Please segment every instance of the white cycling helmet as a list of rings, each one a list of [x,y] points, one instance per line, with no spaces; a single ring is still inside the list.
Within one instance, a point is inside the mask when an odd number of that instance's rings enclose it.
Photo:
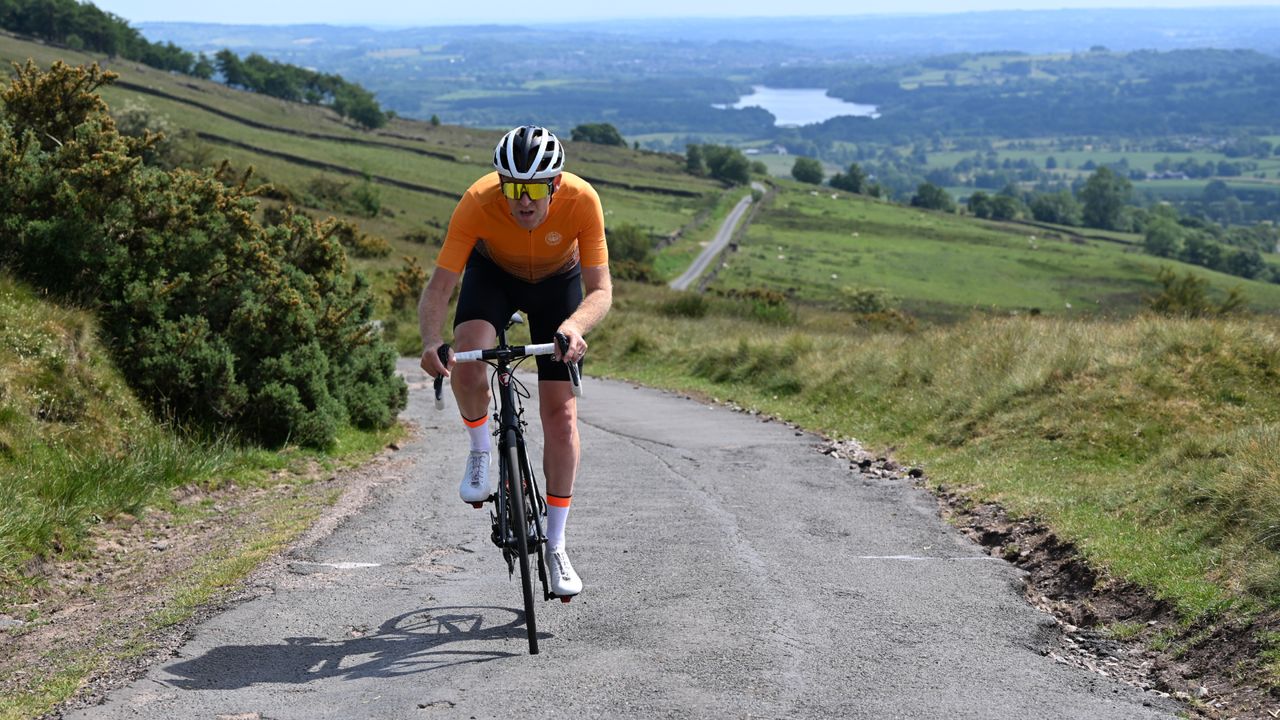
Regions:
[[[535,126],[520,126],[506,133],[496,146],[494,154],[494,167],[500,174],[518,180],[536,180],[553,178],[562,172],[565,156],[562,144],[548,129]]]

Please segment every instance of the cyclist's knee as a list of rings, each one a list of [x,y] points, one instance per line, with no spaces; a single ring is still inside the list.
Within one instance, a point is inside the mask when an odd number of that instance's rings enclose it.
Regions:
[[[455,364],[450,376],[451,385],[459,392],[470,394],[486,392],[488,389],[487,364],[468,362]]]

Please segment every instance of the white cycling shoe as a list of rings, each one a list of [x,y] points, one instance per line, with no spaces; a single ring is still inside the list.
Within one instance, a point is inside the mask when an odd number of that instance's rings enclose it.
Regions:
[[[468,458],[466,471],[459,487],[459,495],[463,501],[479,509],[489,499],[494,491],[490,483],[489,472],[492,461],[492,451],[476,451],[472,450]]]
[[[581,592],[583,585],[581,580],[574,570],[564,549],[547,552],[548,575],[552,593],[561,598],[563,602],[568,602],[571,597]]]

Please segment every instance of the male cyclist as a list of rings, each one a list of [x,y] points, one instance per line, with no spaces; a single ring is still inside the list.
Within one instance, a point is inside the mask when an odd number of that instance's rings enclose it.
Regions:
[[[580,456],[576,406],[565,362],[581,362],[588,346],[583,336],[603,318],[611,305],[612,294],[602,208],[597,193],[586,181],[563,170],[565,156],[562,144],[545,128],[522,125],[505,134],[494,149],[493,172],[479,179],[466,191],[454,211],[444,243],[418,307],[423,350],[421,365],[430,376],[450,376],[454,395],[470,436],[471,450],[459,492],[463,502],[478,503],[490,498],[491,432],[488,424],[491,396],[484,363],[442,364],[437,356],[449,300],[461,274],[462,284],[454,319],[454,348],[460,352],[494,346],[498,330],[518,308],[527,312],[532,343],[549,343],[558,332],[570,339],[567,352],[537,357],[548,511],[548,563],[552,591],[563,598],[578,594],[583,586],[565,553],[565,526]]]

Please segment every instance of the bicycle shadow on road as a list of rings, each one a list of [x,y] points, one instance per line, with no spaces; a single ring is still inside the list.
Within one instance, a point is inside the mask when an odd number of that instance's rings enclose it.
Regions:
[[[234,689],[262,683],[304,683],[333,678],[348,680],[405,676],[461,665],[483,663],[524,653],[482,649],[474,644],[517,641],[527,650],[527,636],[522,613],[506,607],[435,607],[411,611],[383,623],[375,633],[339,640],[311,637],[285,638],[284,644],[221,646],[193,659],[167,666],[162,670],[175,678],[159,678],[166,684],[185,690]],[[486,626],[484,617],[506,612],[512,616],[511,622]],[[461,643],[474,647],[454,648],[449,646]],[[539,639],[550,638],[551,634],[539,632]]]

